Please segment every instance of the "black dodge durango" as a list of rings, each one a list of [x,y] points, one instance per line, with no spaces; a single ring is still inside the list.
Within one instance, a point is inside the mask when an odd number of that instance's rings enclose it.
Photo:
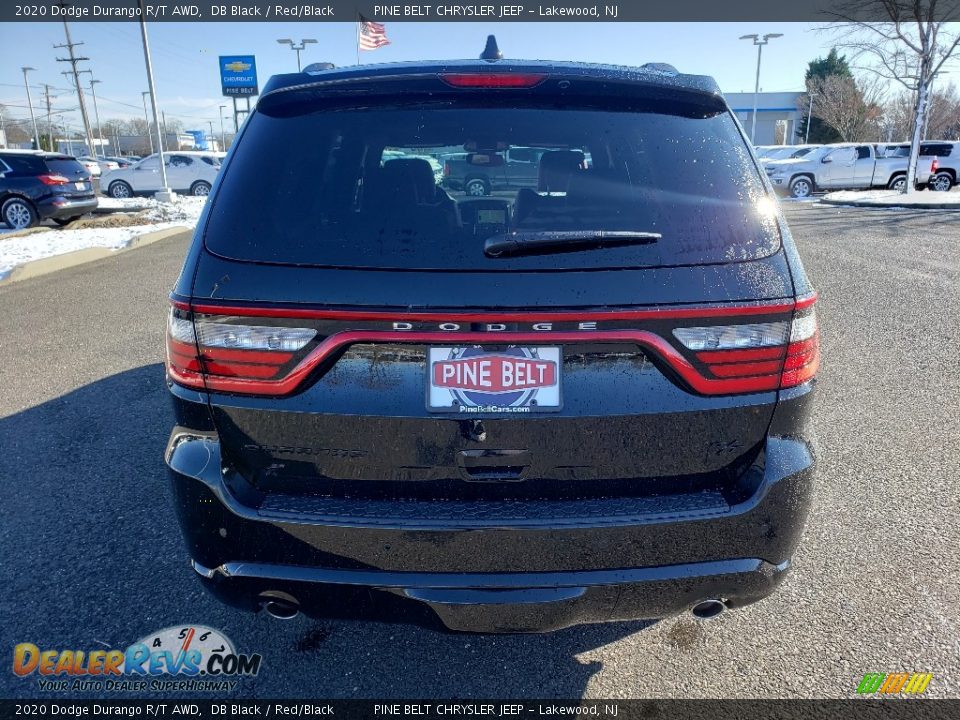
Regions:
[[[548,631],[579,623],[668,616],[689,610],[702,619],[765,598],[784,580],[803,527],[813,481],[814,451],[807,424],[819,358],[815,297],[770,186],[714,80],[657,64],[628,68],[569,63],[481,60],[311,70],[272,78],[232,149],[212,191],[170,301],[167,377],[177,416],[166,450],[177,513],[193,568],[203,584],[225,603],[274,615],[388,619],[477,632]],[[488,175],[498,173],[513,148],[530,148],[531,182],[478,197],[442,188],[438,159],[454,155]]]

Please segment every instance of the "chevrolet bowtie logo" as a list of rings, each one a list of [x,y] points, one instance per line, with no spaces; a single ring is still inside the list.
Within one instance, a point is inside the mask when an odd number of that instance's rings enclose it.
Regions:
[[[233,61],[233,62],[224,64],[224,69],[229,70],[233,72],[243,72],[250,69],[252,67],[250,63],[246,63],[239,61]]]

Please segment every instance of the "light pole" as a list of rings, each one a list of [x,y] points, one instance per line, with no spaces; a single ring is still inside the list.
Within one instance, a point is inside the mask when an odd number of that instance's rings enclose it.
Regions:
[[[208,137],[210,138],[210,146],[215,142],[215,138],[213,124],[213,120],[208,120],[209,129],[209,133]]]
[[[155,198],[162,202],[171,202],[175,196],[168,185],[163,153],[163,147],[158,119],[158,104],[156,94],[146,22],[146,15],[145,0],[139,0],[140,12],[140,24],[147,77],[153,117],[155,122],[159,151],[159,165],[161,180],[161,189],[155,193]]]
[[[96,80],[91,77],[90,82],[90,89],[93,101],[95,113],[95,117],[97,126],[97,134],[100,142],[101,156],[106,158],[103,148],[103,139],[101,123],[99,116],[98,105],[95,92],[95,85],[100,83],[103,81]],[[82,72],[89,73],[92,77],[92,71],[87,70]],[[94,150],[94,157],[98,156],[96,150]]]
[[[226,149],[225,137],[224,122],[223,110],[228,106],[225,105],[219,105],[220,114],[221,136],[221,152],[224,152]]]
[[[812,114],[813,100],[815,93],[811,92],[808,92],[809,98],[809,102],[808,115],[805,136],[805,144],[809,144],[810,126],[812,122]]]
[[[753,110],[751,126],[751,143],[755,145],[755,134],[758,105],[759,83],[762,52],[762,47],[768,43],[770,39],[782,37],[782,33],[770,33],[762,36],[762,38],[756,34],[751,34],[740,36],[740,40],[752,40],[758,51]]]
[[[295,44],[293,40],[288,38],[277,39],[277,43],[289,45],[296,53],[297,61],[297,71],[301,72],[301,65],[300,52],[305,49],[306,44],[315,44],[319,41],[315,39],[302,39],[299,45]]]
[[[150,154],[153,154],[154,150],[153,140],[150,131],[150,122],[147,107],[147,103],[146,98],[150,95],[150,91],[143,91],[142,94],[146,126],[146,134],[149,142]]]
[[[26,66],[21,68],[24,76],[24,80],[30,114],[33,127],[35,140],[37,149],[41,149],[40,142],[40,138],[32,103],[27,74],[31,71],[35,71],[35,68]]]

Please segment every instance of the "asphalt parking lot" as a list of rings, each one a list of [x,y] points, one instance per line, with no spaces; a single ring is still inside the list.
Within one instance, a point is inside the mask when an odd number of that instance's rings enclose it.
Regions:
[[[221,629],[243,651],[264,654],[263,670],[234,693],[236,697],[482,698],[501,697],[851,697],[864,672],[931,671],[930,697],[960,696],[960,479],[960,331],[960,214],[955,212],[862,210],[793,202],[787,214],[810,275],[819,290],[823,354],[816,422],[821,462],[814,508],[790,578],[777,594],[761,603],[704,623],[684,616],[656,622],[582,627],[542,636],[468,636],[374,623],[279,621],[225,609],[204,594],[192,576],[171,507],[161,454],[172,422],[163,381],[163,335],[166,301],[187,244],[186,235],[80,267],[0,287],[0,475],[3,485],[0,532],[5,558],[0,564],[0,648],[7,658],[0,672],[0,696],[45,698],[33,679],[16,678],[7,666],[14,644],[28,641],[47,648],[123,647],[157,629],[195,622]]]

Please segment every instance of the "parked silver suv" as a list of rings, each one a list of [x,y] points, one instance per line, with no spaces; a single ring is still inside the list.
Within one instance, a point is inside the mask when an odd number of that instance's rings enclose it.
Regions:
[[[944,192],[951,190],[954,185],[960,184],[960,142],[942,141],[928,141],[921,144],[920,152],[921,160],[931,159],[931,171],[929,181],[930,190]]]

